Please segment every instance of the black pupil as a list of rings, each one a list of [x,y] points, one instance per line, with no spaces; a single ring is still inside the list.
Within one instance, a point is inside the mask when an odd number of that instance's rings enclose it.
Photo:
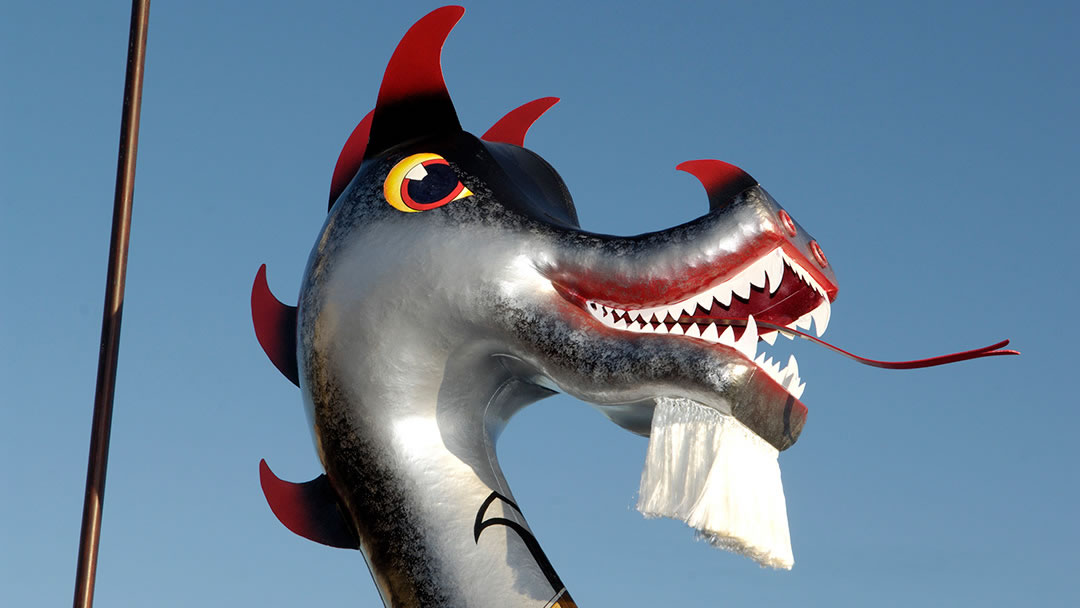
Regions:
[[[430,204],[440,201],[450,195],[457,187],[459,182],[455,173],[448,165],[440,164],[431,164],[424,167],[428,174],[421,180],[408,180],[407,193],[413,201],[420,204]]]

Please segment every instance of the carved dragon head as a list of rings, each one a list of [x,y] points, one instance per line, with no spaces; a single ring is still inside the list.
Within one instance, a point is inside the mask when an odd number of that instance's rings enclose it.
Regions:
[[[507,421],[524,406],[559,390],[592,404],[618,425],[648,436],[657,398],[685,398],[734,418],[779,451],[795,443],[808,413],[800,399],[805,385],[792,356],[783,367],[763,352],[781,333],[789,337],[814,324],[818,336],[825,331],[837,290],[835,274],[820,245],[747,173],[719,160],[696,160],[678,166],[703,182],[710,211],[694,221],[658,232],[623,238],[582,231],[567,187],[546,160],[522,146],[526,131],[557,99],[543,98],[513,110],[479,138],[463,130],[440,73],[440,48],[464,9],[448,6],[428,14],[409,30],[390,60],[374,109],[348,138],[333,174],[329,213],[308,261],[296,309],[270,296],[262,268],[251,299],[258,338],[275,365],[301,389],[325,475],[304,485],[278,481],[263,462],[263,487],[278,518],[299,534],[327,544],[362,549],[387,606],[573,606],[514,503],[494,453],[494,442]]]

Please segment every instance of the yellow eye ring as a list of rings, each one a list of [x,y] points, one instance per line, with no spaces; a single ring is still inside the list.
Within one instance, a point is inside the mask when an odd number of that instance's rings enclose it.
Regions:
[[[431,153],[412,154],[398,162],[390,171],[384,183],[384,197],[390,205],[402,212],[412,213],[429,210],[472,195],[473,193],[464,187],[447,161],[441,156]]]

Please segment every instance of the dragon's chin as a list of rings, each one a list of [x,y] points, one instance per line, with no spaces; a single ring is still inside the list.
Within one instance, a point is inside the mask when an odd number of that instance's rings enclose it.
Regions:
[[[797,400],[801,398],[806,385],[800,377],[796,359],[792,354],[784,366],[758,350],[761,340],[771,346],[775,344],[777,333],[793,340],[793,335],[773,328],[809,329],[814,324],[818,336],[823,335],[829,323],[831,307],[827,292],[796,259],[786,254],[781,246],[748,263],[735,274],[717,279],[692,295],[675,302],[647,306],[633,302],[618,302],[598,293],[585,294],[553,281],[556,291],[593,319],[609,328],[633,333],[679,335],[707,345],[730,349],[766,373],[773,382]]]

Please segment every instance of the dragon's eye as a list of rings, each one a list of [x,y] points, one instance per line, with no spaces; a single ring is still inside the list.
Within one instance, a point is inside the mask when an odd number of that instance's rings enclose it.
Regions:
[[[447,161],[441,156],[430,153],[422,153],[408,156],[396,164],[389,173],[384,183],[384,196],[393,207],[404,212],[416,212],[429,210],[472,195],[471,191],[464,187]]]

